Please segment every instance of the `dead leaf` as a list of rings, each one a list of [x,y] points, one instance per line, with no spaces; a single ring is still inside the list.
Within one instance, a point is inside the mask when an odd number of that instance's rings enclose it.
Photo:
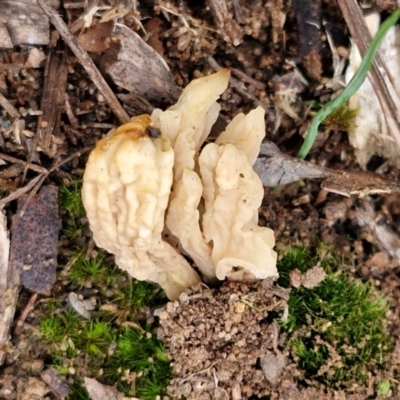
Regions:
[[[396,192],[400,190],[400,184],[392,180],[384,179],[379,175],[374,173],[362,171],[343,171],[331,170],[294,157],[289,156],[281,153],[276,145],[271,142],[264,142],[261,146],[259,157],[253,167],[255,171],[261,179],[264,187],[274,187],[280,185],[288,184],[303,179],[307,179],[325,178],[321,185],[324,190],[348,197],[355,195],[362,197],[373,194],[388,193]],[[303,198],[302,202],[308,200]]]
[[[91,314],[83,301],[79,300],[78,296],[73,292],[70,292],[68,296],[68,301],[71,307],[80,315],[84,318],[90,320],[91,318]]]
[[[113,24],[112,22],[107,22],[105,23],[101,23],[96,26],[90,28],[84,33],[79,36],[77,40],[79,44],[85,51],[92,52],[102,52],[106,50],[110,47],[111,43],[111,32]]]
[[[253,167],[255,171],[260,177],[265,187],[273,187],[294,182],[306,178],[320,178],[328,176],[330,174],[329,170],[315,165],[303,160],[285,155],[279,151],[278,147],[271,142],[264,142],[261,146],[260,154]]]
[[[61,228],[61,221],[58,214],[58,190],[56,186],[49,185],[42,188],[39,194],[35,195],[29,203],[23,216],[17,214],[12,217],[11,238],[11,250],[10,265],[12,271],[17,271],[20,275],[21,283],[27,288],[38,293],[49,295],[56,278],[56,273],[58,249],[58,235]],[[25,195],[18,199],[18,208],[19,212],[25,206],[28,196]]]
[[[144,98],[148,101],[158,103],[167,100],[167,101],[176,100],[179,95],[179,90],[173,79],[168,66],[162,57],[152,48],[137,34],[123,24],[120,28],[120,43],[114,46],[107,51],[101,61],[101,66],[117,85]]]
[[[386,223],[385,218],[377,217],[373,204],[370,198],[367,198],[362,200],[360,204],[356,209],[356,216],[358,224],[362,227],[369,229],[372,235],[371,242],[381,251],[383,251],[393,257],[398,263],[400,260],[400,237],[398,233],[391,225]]]
[[[159,37],[160,31],[160,27],[162,23],[162,21],[158,18],[152,18],[144,26],[146,31],[148,35],[150,35],[147,41],[147,44],[153,48],[159,54],[164,58],[164,48],[163,43],[160,39]]]

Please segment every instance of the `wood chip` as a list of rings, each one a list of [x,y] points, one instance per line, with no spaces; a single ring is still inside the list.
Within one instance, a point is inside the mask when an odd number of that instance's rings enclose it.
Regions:
[[[296,207],[298,207],[298,206],[310,203],[310,198],[309,194],[306,194],[302,196],[293,200],[292,201],[292,205]]]
[[[12,235],[10,265],[13,271],[17,271],[20,275],[21,283],[27,288],[38,293],[49,295],[56,278],[56,273],[58,249],[58,235],[61,228],[61,221],[58,214],[58,190],[56,186],[49,185],[42,188],[41,191],[32,198],[23,216],[17,214],[12,217]],[[24,206],[28,196],[23,196],[18,201],[18,211]]]
[[[49,45],[50,41],[49,28],[49,22],[46,16],[34,0],[2,0],[0,10],[0,24],[4,24],[12,41],[13,46],[22,45]],[[54,8],[59,8],[59,0],[55,0],[50,2]]]
[[[226,19],[228,18],[228,6],[227,8],[226,0],[208,0],[209,7],[214,20],[214,22],[217,28],[220,29],[224,27]]]
[[[36,135],[36,142],[39,149],[51,157],[56,154],[56,146],[53,146],[52,140],[54,128],[61,123],[61,116],[64,107],[66,86],[68,71],[68,67],[66,62],[68,54],[67,49],[60,43],[56,50],[52,50],[48,56],[48,60],[45,71],[45,78],[44,87],[41,100],[41,107],[42,115],[39,116]]]

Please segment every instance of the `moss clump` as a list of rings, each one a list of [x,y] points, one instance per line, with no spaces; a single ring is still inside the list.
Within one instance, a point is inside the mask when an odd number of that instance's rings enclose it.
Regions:
[[[85,212],[80,193],[82,185],[82,181],[78,179],[76,180],[66,180],[59,188],[59,204],[63,220],[62,236],[67,239],[69,244],[74,247],[76,243],[83,235],[83,229],[85,225]]]
[[[369,368],[384,367],[384,357],[391,349],[391,342],[385,327],[385,315],[388,309],[385,299],[377,293],[373,286],[350,278],[346,272],[338,270],[339,262],[328,249],[313,254],[303,248],[291,248],[281,260],[278,267],[281,272],[281,284],[288,286],[290,270],[297,268],[303,272],[319,263],[325,270],[328,275],[319,286],[309,289],[302,287],[292,289],[288,303],[289,313],[287,320],[281,323],[289,338],[289,342],[298,364],[304,373],[304,378],[332,387],[343,388],[355,383],[362,384],[366,382]]]
[[[81,218],[85,216],[85,212],[81,196],[82,180],[78,179],[68,181],[61,185],[59,189],[59,197],[60,207],[63,212],[67,212],[71,217],[76,218]]]
[[[358,111],[357,109],[349,110],[347,105],[344,105],[333,111],[323,122],[323,125],[329,129],[333,131],[345,131],[347,132],[353,130],[355,127],[355,120],[357,116]]]
[[[162,395],[171,377],[171,371],[168,358],[165,353],[161,342],[156,339],[151,324],[143,324],[125,318],[124,322],[115,319],[115,312],[95,312],[92,320],[88,321],[78,315],[74,311],[63,308],[56,309],[53,304],[45,310],[46,316],[41,320],[39,329],[53,360],[53,365],[60,373],[71,376],[94,377],[104,384],[115,386],[127,396],[135,396],[144,400],[153,399],[158,395]],[[85,391],[79,386],[79,380],[75,380],[69,399],[83,398]],[[139,309],[131,305],[130,312],[121,313],[134,318]],[[142,303],[141,292],[139,290],[140,298],[136,299],[125,300],[123,304]],[[154,292],[154,288],[149,288],[148,293]]]
[[[81,378],[92,377],[104,384],[116,387],[119,391],[130,397],[135,397],[145,400],[153,400],[158,396],[163,395],[171,376],[171,369],[162,344],[156,338],[154,332],[156,328],[149,308],[164,305],[167,301],[165,294],[158,286],[133,279],[116,267],[111,256],[102,251],[97,250],[87,251],[90,234],[80,194],[81,180],[71,180],[62,184],[59,190],[59,201],[63,222],[61,241],[60,259],[66,263],[62,273],[62,282],[54,288],[55,300],[49,299],[41,307],[42,315],[39,326],[43,342],[51,360],[50,364],[62,374],[68,376],[71,385],[69,400],[89,399],[86,389],[82,385]],[[58,298],[65,298],[66,287],[68,292],[74,292],[93,306],[90,320],[85,319]]]

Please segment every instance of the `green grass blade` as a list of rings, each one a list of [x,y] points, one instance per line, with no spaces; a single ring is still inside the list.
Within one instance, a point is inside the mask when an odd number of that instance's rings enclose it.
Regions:
[[[396,24],[400,16],[400,9],[396,9],[382,24],[379,30],[371,42],[366,52],[359,68],[349,83],[345,88],[340,95],[329,102],[316,114],[310,126],[305,140],[298,153],[298,157],[304,159],[312,148],[318,133],[318,128],[327,116],[340,107],[347,103],[351,96],[353,96],[363,83],[372,64],[380,44],[388,31],[392,26]]]

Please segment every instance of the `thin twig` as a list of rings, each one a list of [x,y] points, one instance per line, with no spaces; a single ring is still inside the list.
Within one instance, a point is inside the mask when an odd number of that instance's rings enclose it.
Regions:
[[[71,125],[74,129],[78,129],[79,127],[79,122],[74,113],[71,106],[69,95],[66,92],[65,95],[65,110],[68,118],[71,124]]]
[[[21,217],[23,216],[28,206],[34,195],[38,192],[42,185],[45,180],[49,174],[57,169],[64,164],[76,158],[81,156],[83,154],[90,151],[93,147],[94,146],[89,146],[75,153],[58,163],[50,169],[47,173],[42,175],[42,178],[38,180],[36,184],[29,193],[29,194],[19,213]]]
[[[51,22],[75,55],[107,102],[113,112],[117,117],[121,123],[125,123],[129,121],[129,117],[119,102],[117,98],[103,77],[86,51],[82,50],[75,37],[68,28],[65,23],[54,8],[49,4],[47,0],[37,0],[37,4],[41,7]]]
[[[33,196],[39,189],[48,175],[56,170],[64,164],[92,150],[94,146],[88,146],[83,149],[76,152],[72,154],[72,155],[61,161],[45,172],[39,175],[33,179],[25,186],[16,190],[16,191],[4,198],[0,199],[0,209],[5,205],[12,201],[16,200],[28,192],[32,191],[29,196],[22,210],[22,214],[24,212],[29,201]]]
[[[16,190],[16,191],[5,197],[0,200],[0,209],[5,205],[10,202],[16,200],[26,193],[30,191],[38,182],[43,176],[44,175],[39,175],[33,179],[25,186]]]
[[[41,175],[41,177],[36,184],[31,190],[28,195],[20,211],[19,210],[19,215],[21,218],[24,214],[32,199],[37,192],[38,192],[46,178],[48,174],[43,174],[45,175]]]
[[[30,298],[24,309],[19,317],[14,329],[13,332],[14,335],[19,335],[22,327],[26,319],[29,314],[33,309],[35,305],[36,300],[39,294],[35,293],[34,292]]]
[[[247,75],[247,74],[240,70],[235,68],[231,68],[231,72],[239,78],[248,83],[255,86],[257,89],[264,90],[266,89],[266,84],[255,79]]]
[[[41,174],[44,174],[48,172],[46,168],[39,166],[27,162],[5,154],[4,153],[0,153],[0,159],[2,159],[6,161],[25,166],[27,166],[25,167]]]
[[[182,384],[189,380],[195,376],[202,374],[209,371],[212,368],[219,362],[217,361],[215,362],[213,362],[209,367],[197,372],[190,375],[186,378],[181,381],[181,385]]]
[[[61,166],[66,163],[80,156],[89,152],[93,149],[94,146],[92,145],[93,146],[88,146],[72,154],[72,155],[61,161],[52,167],[48,170],[48,174],[52,173],[53,172]]]

